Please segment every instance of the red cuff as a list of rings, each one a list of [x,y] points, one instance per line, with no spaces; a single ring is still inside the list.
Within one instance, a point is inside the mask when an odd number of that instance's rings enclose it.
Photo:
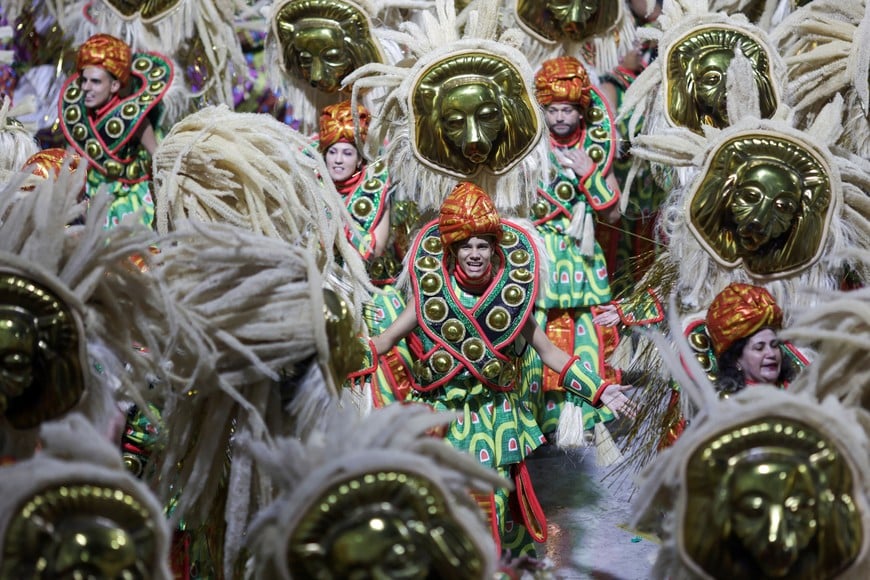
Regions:
[[[603,380],[601,384],[597,390],[591,401],[592,406],[596,406],[601,405],[600,398],[606,388],[614,384],[608,381]]]
[[[577,355],[573,355],[563,367],[559,375],[558,380],[558,385],[564,385],[566,377],[568,371],[571,367],[574,362],[580,360],[580,357]]]

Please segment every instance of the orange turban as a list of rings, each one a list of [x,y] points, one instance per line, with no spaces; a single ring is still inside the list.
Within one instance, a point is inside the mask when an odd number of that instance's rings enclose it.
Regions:
[[[569,56],[564,56],[545,61],[535,76],[535,89],[538,102],[545,107],[555,102],[566,102],[578,105],[585,110],[588,106],[591,100],[589,93],[591,87],[587,72],[579,60]]]
[[[79,72],[89,66],[102,67],[115,77],[124,86],[130,77],[131,57],[131,48],[121,40],[108,34],[97,34],[92,36],[80,46],[77,55],[76,67]]]
[[[319,146],[322,153],[335,143],[342,142],[356,145],[353,117],[351,109],[351,102],[349,100],[324,107],[320,116]],[[360,131],[360,140],[365,141],[370,120],[370,113],[365,107],[358,105],[357,109],[359,117]]]
[[[737,341],[751,336],[763,328],[769,327],[777,330],[781,328],[783,315],[782,311],[768,291],[761,287],[733,282],[714,298],[708,309],[706,320],[707,331],[712,341],[715,354],[719,356]]]
[[[500,240],[502,229],[500,217],[490,197],[478,186],[469,182],[459,182],[441,205],[439,217],[439,230],[443,246],[447,247],[456,242],[462,241],[474,236],[493,235]]]
[[[80,159],[79,155],[72,154],[61,148],[50,148],[38,152],[30,157],[25,163],[24,167],[32,167],[32,174],[43,179],[57,178],[65,160],[68,156],[71,157],[70,168],[74,172],[78,166]]]

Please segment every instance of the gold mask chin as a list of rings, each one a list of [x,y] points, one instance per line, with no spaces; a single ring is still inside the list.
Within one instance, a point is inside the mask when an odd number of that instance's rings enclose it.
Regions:
[[[289,537],[287,548],[287,563],[291,576],[301,578],[333,577],[338,578],[350,577],[351,573],[368,578],[402,578],[423,580],[427,578],[455,578],[459,580],[480,578],[483,573],[483,561],[474,544],[452,518],[451,509],[439,488],[422,476],[400,470],[380,470],[353,476],[330,485],[305,511]]]
[[[277,12],[272,24],[273,32],[281,47],[284,69],[290,74],[316,89],[326,93],[340,92],[343,79],[354,70],[366,64],[384,60],[379,47],[372,33],[371,23],[367,15],[355,3],[336,0],[288,0]]]
[[[531,34],[545,41],[554,42],[581,42],[592,37],[600,35],[614,29],[623,9],[622,3],[607,0],[516,0],[516,16],[519,24]]]
[[[0,272],[0,410],[12,426],[18,429],[34,428],[44,421],[58,418],[74,407],[81,397],[85,388],[84,363],[85,359],[83,331],[78,316],[49,288],[31,279],[14,272]]]
[[[414,125],[413,132],[413,146],[418,159],[430,166],[459,177],[469,177],[484,169],[494,174],[501,174],[509,170],[524,157],[538,139],[538,119],[528,91],[517,68],[500,57],[485,52],[466,52],[449,56],[431,65],[418,76],[411,94]]]
[[[727,267],[741,266],[756,277],[779,277],[807,268],[818,259],[826,237],[833,201],[827,165],[803,143],[771,133],[749,132],[730,139],[714,151],[688,201],[689,226],[692,232],[701,244],[716,261]]]
[[[855,502],[852,468],[836,448],[811,426],[789,418],[765,417],[736,426],[709,439],[690,455],[687,465],[685,491],[687,498],[682,520],[682,544],[690,559],[706,572],[717,577],[748,578],[833,578],[857,557],[862,541],[861,518]]]
[[[737,47],[752,63],[754,79],[757,87],[762,118],[771,118],[776,111],[778,99],[771,77],[770,58],[760,42],[738,30],[722,26],[705,26],[694,29],[673,43],[665,58],[665,81],[668,100],[666,110],[670,122],[675,125],[686,127],[700,134],[704,125],[725,129],[730,124],[727,113],[727,73]]]
[[[145,23],[149,23],[159,21],[181,5],[184,0],[104,0],[105,3],[125,20],[132,20],[138,18]]]
[[[9,520],[4,541],[0,574],[3,578],[127,578],[142,579],[154,577],[157,550],[155,522],[149,512],[136,498],[120,489],[89,483],[69,483],[44,489],[26,500]]]

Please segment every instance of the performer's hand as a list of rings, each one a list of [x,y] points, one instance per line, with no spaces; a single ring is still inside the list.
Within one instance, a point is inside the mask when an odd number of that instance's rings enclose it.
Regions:
[[[615,417],[625,416],[632,419],[636,417],[637,411],[636,404],[623,393],[632,388],[632,385],[619,385],[613,384],[606,387],[600,398],[601,402],[609,408],[613,413]]]
[[[577,177],[582,177],[588,174],[596,164],[589,156],[583,148],[573,148],[571,149],[559,149],[559,162],[564,168],[571,169]]]
[[[610,303],[598,305],[597,309],[601,311],[592,318],[594,324],[604,327],[613,327],[620,323],[621,319],[616,306],[617,305]]]

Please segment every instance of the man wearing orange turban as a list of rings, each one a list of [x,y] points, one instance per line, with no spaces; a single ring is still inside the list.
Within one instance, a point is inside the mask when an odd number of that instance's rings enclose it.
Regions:
[[[108,211],[106,228],[119,223],[123,216],[139,211],[143,223],[150,226],[155,211],[149,183],[152,154],[158,145],[155,131],[162,109],[161,101],[166,94],[173,78],[173,67],[168,59],[155,53],[138,53],[133,55],[129,46],[121,40],[108,34],[96,34],[84,42],[77,51],[76,72],[65,82],[58,105],[62,131],[71,149],[88,162],[87,196],[93,195],[102,186],[115,197]]]
[[[383,352],[406,335],[414,357],[411,401],[426,403],[435,409],[460,415],[445,429],[447,442],[514,481],[521,508],[509,510],[509,492],[500,489],[490,504],[501,547],[517,556],[535,554],[533,540],[544,541],[547,526],[534,495],[524,459],[546,440],[520,389],[520,345],[515,343],[520,336],[538,352],[544,364],[558,372],[560,384],[593,407],[605,403],[614,411],[634,415],[633,407],[623,392],[628,387],[610,383],[549,341],[531,315],[538,286],[536,249],[527,232],[517,224],[500,218],[489,196],[475,183],[459,182],[441,206],[439,217],[424,225],[412,245],[408,263],[411,291],[406,309],[391,327],[371,340],[372,351]]]
[[[618,372],[605,366],[606,346],[615,345],[616,334],[610,329],[597,328],[592,321],[593,309],[610,301],[611,295],[605,255],[595,239],[596,212],[606,223],[618,219],[619,188],[610,170],[617,143],[612,115],[597,88],[592,86],[588,73],[581,62],[573,57],[563,56],[543,62],[535,77],[536,98],[545,111],[545,117],[550,133],[550,164],[544,179],[539,182],[537,201],[532,205],[532,216],[548,252],[550,280],[538,300],[536,317],[550,339],[562,349],[582,356],[589,367],[618,381]],[[614,419],[607,409],[595,409],[560,388],[557,374],[548,370],[538,361],[532,360],[528,370],[530,379],[540,400],[535,402],[545,433],[556,432],[556,439],[567,447],[584,444],[584,431],[589,432],[598,423]],[[565,425],[583,424],[583,430],[566,430]],[[603,333],[613,334],[613,341],[601,339]]]

